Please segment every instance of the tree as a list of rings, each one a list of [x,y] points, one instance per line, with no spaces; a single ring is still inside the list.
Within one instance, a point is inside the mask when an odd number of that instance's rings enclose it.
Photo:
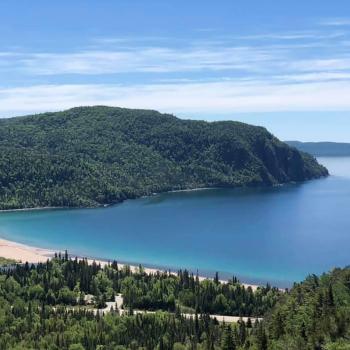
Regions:
[[[222,350],[235,350],[236,348],[234,341],[232,329],[230,325],[226,325],[228,326],[225,326],[223,333],[221,345]]]
[[[268,349],[267,336],[262,322],[259,322],[257,326],[256,334],[256,338],[257,350],[266,350]]]
[[[214,282],[217,286],[219,283],[219,275],[217,271],[215,274],[214,281]]]

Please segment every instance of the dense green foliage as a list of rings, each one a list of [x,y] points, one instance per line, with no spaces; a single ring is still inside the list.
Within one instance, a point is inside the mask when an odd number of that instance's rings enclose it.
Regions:
[[[218,279],[202,281],[184,271],[175,276],[168,273],[145,274],[142,268],[132,273],[129,267],[118,268],[117,262],[103,268],[95,264],[90,265],[85,261],[70,260],[65,256],[37,266],[21,265],[0,271],[0,349],[14,349],[121,350],[125,349],[228,350],[344,350],[350,349],[350,269],[337,269],[320,277],[310,276],[302,283],[298,283],[289,291],[283,292],[267,287],[253,292],[250,288],[244,289],[234,278],[228,283],[221,283]],[[240,321],[235,324],[220,324],[209,316],[208,312],[221,313],[216,303],[218,299],[227,300],[221,304],[235,305],[230,311],[238,311],[241,315],[265,312],[264,321],[253,323]],[[117,308],[104,314],[94,312],[93,306],[86,304],[85,294],[93,293],[96,307],[104,307],[105,301],[113,298],[119,291],[123,294],[126,313],[122,315]],[[150,310],[164,310],[153,313],[138,313],[138,307]],[[194,309],[193,317],[189,318],[184,315],[190,308]]]
[[[18,302],[12,310],[9,303],[3,299],[0,299],[0,322],[1,326],[0,349],[5,350],[104,350],[147,349],[171,350],[202,349],[215,350],[213,349],[235,350],[237,345],[247,343],[247,337],[255,332],[243,322],[232,327],[220,325],[215,321],[205,316],[186,319],[180,315],[166,313],[146,314],[140,314],[133,316],[120,316],[116,313],[109,313],[103,317],[84,310],[79,310],[74,312],[63,307],[56,309],[34,303],[29,304]]]
[[[122,293],[124,297],[124,306],[129,309],[162,310],[175,312],[177,307],[183,307],[194,312],[246,316],[260,316],[275,304],[280,293],[276,288],[262,287],[253,293],[251,287],[245,288],[234,278],[227,283],[221,283],[217,280],[201,280],[186,271],[181,271],[176,275],[165,272],[160,272],[156,274],[146,274],[141,266],[138,271],[133,273],[127,265],[120,270],[116,262],[103,268],[96,264],[89,264],[84,260],[72,260],[65,257],[59,257],[44,264],[38,264],[37,266],[19,265],[12,269],[8,269],[5,278],[6,283],[13,282],[20,297],[28,301],[33,299],[52,305],[62,304],[73,306],[84,302],[84,295],[89,294],[93,295],[97,305],[104,307],[104,301],[114,300],[115,294]]]
[[[320,278],[314,275],[310,276],[302,283],[296,284],[290,292],[284,295],[264,322],[265,330],[268,337],[268,349],[281,350],[287,349],[292,350],[297,350],[301,349],[306,350],[324,349],[331,350],[345,350],[350,349],[350,268],[345,269],[335,269],[332,273],[322,275]]]
[[[308,142],[290,141],[286,141],[287,144],[298,149],[298,150],[309,153],[315,156],[350,156],[350,143],[325,142]]]
[[[0,208],[4,209],[47,206],[93,206],[118,202],[126,199],[169,190],[200,187],[224,187],[270,185],[292,181],[300,181],[327,175],[327,170],[318,164],[314,158],[291,148],[278,140],[263,128],[236,122],[212,122],[181,120],[173,116],[148,110],[134,110],[99,106],[75,108],[67,111],[0,120]]]
[[[46,263],[33,266],[27,264],[5,269],[0,274],[0,349],[122,349],[126,348],[135,349],[141,347],[149,349],[176,349],[195,348],[212,349],[219,347],[223,349],[233,349],[247,342],[250,335],[255,338],[251,323],[242,321],[232,327],[219,324],[205,313],[194,313],[193,318],[187,318],[182,315],[179,305],[181,301],[177,299],[181,292],[189,292],[196,290],[198,310],[208,307],[208,300],[203,300],[213,293],[213,298],[225,289],[217,279],[213,281],[200,281],[184,271],[175,276],[167,273],[160,273],[153,275],[146,275],[142,268],[133,274],[127,266],[120,270],[116,262],[103,268],[95,264],[90,265],[85,261],[70,260],[65,256],[56,258]],[[253,293],[250,288],[246,291],[235,279],[228,284],[227,290],[232,289],[231,294],[227,296],[227,302],[235,302],[241,309],[243,314],[244,304],[256,311],[271,306],[280,292],[269,288],[263,288]],[[94,313],[90,305],[86,305],[85,293],[93,293],[97,307],[103,307],[104,300],[114,299],[114,294],[121,291],[123,293],[128,311],[126,315],[119,316],[119,309],[114,309],[106,314]],[[147,307],[154,309],[168,309],[172,312],[159,312],[152,314],[133,314],[133,309],[140,300],[141,291],[147,298]],[[212,290],[209,294],[207,289],[210,284]],[[238,290],[237,297],[232,290]],[[129,286],[138,284],[134,289]]]
[[[252,316],[261,316],[275,304],[280,293],[278,289],[267,287],[260,288],[254,293],[250,287],[245,288],[234,278],[227,283],[220,283],[216,280],[208,280],[199,281],[199,278],[189,274],[187,271],[180,271],[177,276],[167,274],[152,276],[145,274],[135,274],[131,277],[124,279],[121,285],[121,292],[123,293],[125,305],[129,307],[153,310],[161,309],[164,310],[175,311],[176,306],[179,306],[181,310],[195,312],[205,314],[205,313],[225,315]]]
[[[4,258],[2,257],[0,257],[0,266],[3,266],[12,265],[16,263],[16,260]]]

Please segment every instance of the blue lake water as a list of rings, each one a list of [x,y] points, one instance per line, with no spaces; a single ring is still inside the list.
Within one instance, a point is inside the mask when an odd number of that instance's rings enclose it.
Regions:
[[[161,266],[175,268],[187,268],[211,275],[214,271],[220,271],[222,277],[238,275],[242,280],[252,282],[269,282],[286,287],[293,281],[300,280],[310,273],[320,273],[336,266],[344,267],[350,263],[350,158],[319,158],[320,162],[327,166],[332,175],[328,178],[298,184],[266,189],[219,189],[161,194],[153,197],[127,201],[113,207],[93,209],[52,210],[0,213],[0,236],[7,239],[47,248],[68,249],[70,253],[129,262],[143,263],[147,266]]]

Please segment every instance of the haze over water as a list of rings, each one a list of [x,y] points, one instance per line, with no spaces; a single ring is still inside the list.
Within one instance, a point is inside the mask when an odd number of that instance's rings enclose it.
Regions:
[[[0,213],[0,237],[45,248],[67,249],[72,253],[122,261],[142,263],[151,266],[163,266],[175,268],[187,268],[211,275],[218,270],[224,278],[237,274],[244,282],[269,282],[282,286],[287,286],[311,273],[322,273],[336,266],[343,267],[350,264],[350,214],[350,158],[319,158],[320,162],[327,166],[332,175],[328,178],[298,184],[266,189],[219,189],[161,194],[153,197],[127,201],[109,208],[15,212]]]

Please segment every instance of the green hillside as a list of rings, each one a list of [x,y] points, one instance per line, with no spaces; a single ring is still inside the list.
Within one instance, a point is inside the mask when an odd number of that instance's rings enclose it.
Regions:
[[[294,181],[301,181],[328,175],[327,170],[318,164],[314,158],[298,151],[281,142],[263,128],[236,122],[209,122],[178,119],[173,116],[150,110],[136,110],[98,106],[74,108],[66,111],[0,120],[0,209],[48,206],[87,207],[102,205],[163,191],[201,187],[267,186]]]
[[[296,284],[290,292],[283,296],[264,322],[264,326],[269,345],[267,349],[313,350],[316,349],[339,350],[346,350],[350,349],[350,268],[344,269],[336,269],[329,274],[325,274],[320,277],[313,275],[309,277],[302,283]]]

